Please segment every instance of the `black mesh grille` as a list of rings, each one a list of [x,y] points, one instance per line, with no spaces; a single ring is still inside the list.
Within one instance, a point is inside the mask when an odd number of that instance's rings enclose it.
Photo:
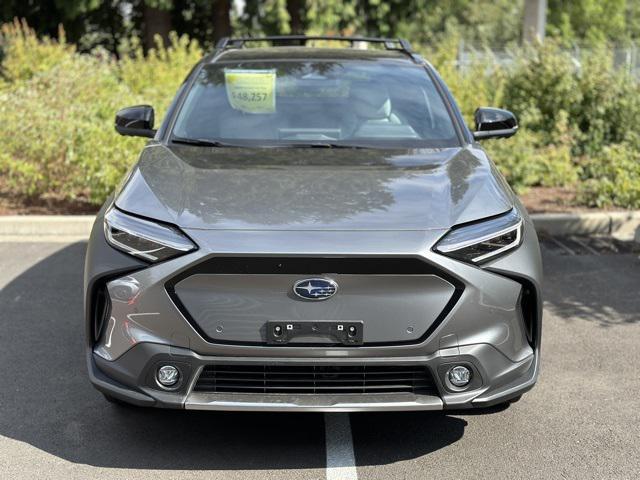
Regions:
[[[308,394],[395,393],[435,394],[436,390],[433,380],[427,368],[422,366],[296,366],[268,365],[206,365],[203,370],[195,386],[193,391],[215,393],[281,393]]]

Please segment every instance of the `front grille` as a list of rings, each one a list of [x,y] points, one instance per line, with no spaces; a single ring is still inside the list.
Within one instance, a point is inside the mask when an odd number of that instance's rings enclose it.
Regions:
[[[194,388],[197,392],[220,393],[278,393],[301,394],[349,394],[398,393],[435,394],[437,391],[429,370],[423,366],[372,366],[368,365],[344,366],[294,366],[272,365],[206,365],[202,371]]]
[[[394,275],[398,276],[431,275],[454,286],[448,302],[440,309],[428,309],[429,314],[420,314],[409,319],[411,323],[418,320],[431,323],[419,338],[407,339],[404,329],[398,330],[392,339],[381,334],[374,340],[364,339],[363,346],[409,345],[424,342],[441,324],[461,297],[464,287],[462,283],[437,266],[416,257],[307,257],[303,256],[277,257],[222,257],[211,256],[170,278],[165,285],[166,291],[177,308],[195,330],[208,342],[214,344],[267,346],[264,327],[268,319],[283,319],[268,315],[260,309],[261,305],[274,308],[286,306],[286,301],[290,300],[282,290],[280,296],[261,303],[239,288],[237,292],[226,290],[213,298],[200,296],[201,288],[195,288],[188,283],[192,276],[255,275],[295,276],[285,288],[291,289],[295,281],[306,278],[322,277],[328,274],[363,276],[363,282],[367,281],[366,276]],[[306,346],[335,347],[324,338],[316,341],[310,340]],[[407,292],[403,290],[395,292],[381,292],[390,295],[391,301],[401,301]],[[308,320],[309,316],[292,309],[290,320]],[[334,318],[323,317],[324,320],[345,320],[339,317],[340,310],[334,310]],[[220,320],[226,320],[230,327],[218,330]],[[303,345],[294,342],[286,345],[280,345],[273,348],[284,348]],[[261,295],[273,289],[267,290],[257,290]],[[254,287],[261,286],[257,278]],[[332,298],[340,299],[340,292]],[[361,318],[355,311],[353,318]]]

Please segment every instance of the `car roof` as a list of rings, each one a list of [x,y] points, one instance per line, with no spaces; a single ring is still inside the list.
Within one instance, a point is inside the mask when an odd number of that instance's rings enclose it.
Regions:
[[[219,54],[212,57],[212,62],[259,60],[362,60],[399,60],[414,63],[414,59],[409,55],[399,50],[342,48],[323,48],[296,46],[284,46],[282,47],[254,48],[230,48],[222,50]]]

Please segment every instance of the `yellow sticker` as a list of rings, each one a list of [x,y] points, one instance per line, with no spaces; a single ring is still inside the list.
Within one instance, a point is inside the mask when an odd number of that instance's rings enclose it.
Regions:
[[[267,113],[274,113],[276,110],[275,99],[276,69],[265,70],[225,69],[225,81],[228,100],[232,108],[248,113],[260,114]]]

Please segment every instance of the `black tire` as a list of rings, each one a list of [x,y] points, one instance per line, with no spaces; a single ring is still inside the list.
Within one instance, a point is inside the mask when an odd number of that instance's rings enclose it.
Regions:
[[[521,400],[522,396],[523,395],[519,395],[507,401],[506,403],[511,404],[516,403]]]

